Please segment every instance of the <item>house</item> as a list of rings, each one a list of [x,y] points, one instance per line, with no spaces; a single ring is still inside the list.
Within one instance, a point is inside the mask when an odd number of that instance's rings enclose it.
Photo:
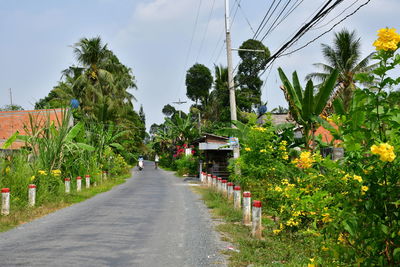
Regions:
[[[193,141],[191,145],[198,146],[201,156],[205,160],[201,162],[201,170],[219,177],[226,178],[230,175],[227,168],[229,159],[232,158],[233,148],[229,144],[229,139],[230,138],[207,133],[197,140]]]
[[[35,127],[39,127],[45,123],[48,119],[56,125],[62,123],[64,114],[68,110],[59,108],[61,109],[30,110],[14,111],[0,111],[0,148],[2,148],[5,142],[17,131],[22,135],[28,135],[31,130],[32,122]],[[6,149],[1,149],[3,152],[11,150],[15,150],[19,149],[26,144],[22,141],[16,140],[11,146]],[[73,125],[73,121],[71,119],[68,124]]]

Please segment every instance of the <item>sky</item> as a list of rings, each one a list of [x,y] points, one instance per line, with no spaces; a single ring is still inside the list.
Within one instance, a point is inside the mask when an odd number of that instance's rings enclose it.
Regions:
[[[134,105],[137,111],[142,104],[145,112],[147,129],[154,123],[162,123],[164,116],[161,111],[164,105],[180,100],[188,102],[178,107],[187,112],[192,102],[186,98],[185,73],[194,63],[204,64],[213,71],[215,65],[226,65],[226,53],[224,41],[224,0],[34,0],[0,0],[0,87],[0,107],[10,103],[9,89],[11,88],[13,103],[20,105],[25,109],[33,109],[35,102],[46,96],[61,78],[61,71],[76,63],[71,46],[83,37],[90,38],[99,36],[127,67],[132,68],[138,88],[132,92],[137,100]],[[400,7],[400,0],[371,0],[368,4],[328,33],[305,48],[289,56],[279,58],[261,77],[265,82],[262,91],[262,101],[268,101],[268,110],[280,106],[288,107],[283,95],[279,88],[280,82],[276,69],[281,66],[288,76],[296,69],[301,80],[309,73],[316,70],[311,64],[324,61],[321,52],[321,43],[332,44],[334,33],[344,28],[356,31],[361,40],[363,57],[374,51],[372,44],[376,37],[376,31],[382,27],[397,28],[400,32],[398,14]],[[232,25],[232,47],[237,48],[246,40],[252,38],[273,0],[230,0]],[[299,0],[291,2],[301,4],[277,27],[262,41],[272,53],[281,47],[320,6],[325,0]],[[346,0],[323,21],[303,37],[294,45],[293,49],[301,46],[327,30],[340,19],[368,0]],[[240,62],[236,51],[233,60],[235,67]]]

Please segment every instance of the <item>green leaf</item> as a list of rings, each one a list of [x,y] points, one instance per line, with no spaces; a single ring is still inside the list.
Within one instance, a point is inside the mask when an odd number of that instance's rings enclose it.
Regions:
[[[352,220],[345,220],[347,221],[343,221],[343,226],[346,231],[349,232],[350,235],[355,236],[356,225],[356,221]]]
[[[333,106],[336,113],[340,115],[345,115],[346,113],[344,109],[344,105],[342,100],[340,98],[336,98],[333,102]]]
[[[19,135],[19,133],[17,130],[12,136],[8,138],[4,144],[3,143],[2,149],[6,149],[10,147],[12,144],[13,143],[15,142]]]
[[[307,83],[304,96],[302,107],[303,119],[308,121],[313,113],[313,91],[314,87],[312,82],[310,79]]]
[[[326,105],[336,84],[339,72],[336,68],[327,79],[323,85],[319,88],[319,91],[316,97],[314,113],[315,115],[319,115],[322,112]]]
[[[399,255],[400,257],[400,248],[395,248],[393,252],[393,257],[397,259],[398,257]]]
[[[121,151],[125,150],[124,149],[124,147],[118,143],[111,143],[109,146],[113,147]]]
[[[72,141],[79,133],[83,128],[84,126],[85,125],[81,122],[79,122],[79,123],[72,127],[66,136],[65,140],[68,141]]]
[[[297,72],[293,72],[292,76],[293,84],[294,89],[300,102],[303,102],[303,90],[300,84],[298,77]]]
[[[75,143],[77,147],[78,147],[84,150],[92,152],[95,151],[95,147],[92,146],[84,143]]]
[[[297,108],[299,112],[302,108],[301,103],[296,91],[295,91],[290,82],[281,68],[278,68],[279,75],[284,87],[285,88],[290,99]],[[293,72],[293,76],[297,76],[297,74]]]

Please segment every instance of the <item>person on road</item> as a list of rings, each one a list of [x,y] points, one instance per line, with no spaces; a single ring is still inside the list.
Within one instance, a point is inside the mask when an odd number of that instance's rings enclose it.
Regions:
[[[159,168],[158,167],[159,157],[157,153],[155,156],[155,169]]]
[[[142,170],[144,165],[144,161],[143,156],[139,156],[138,160],[138,164],[139,170]]]

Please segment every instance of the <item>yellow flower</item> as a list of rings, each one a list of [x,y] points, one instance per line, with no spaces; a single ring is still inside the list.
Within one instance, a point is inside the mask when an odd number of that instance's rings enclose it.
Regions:
[[[60,176],[61,175],[61,171],[59,170],[52,170],[51,173],[55,176]]]
[[[30,181],[34,181],[36,177],[35,176],[31,176]]]
[[[312,262],[314,262],[316,260],[313,258],[308,259]]]
[[[7,166],[5,169],[5,173],[8,174],[10,171],[10,167]]]
[[[348,178],[350,178],[350,176],[351,175],[347,174],[341,179],[344,181],[348,181]]]
[[[247,147],[246,146],[245,151],[251,151],[251,148]]]
[[[277,186],[276,186],[274,190],[278,192],[281,192],[282,191],[281,187]]]
[[[287,160],[288,160],[289,157],[287,153],[285,153],[282,155],[282,159]]]
[[[261,149],[260,152],[262,153],[266,153],[267,152],[266,149]]]
[[[311,152],[307,151],[301,153],[299,158],[292,161],[292,163],[296,165],[299,168],[304,169],[311,168],[313,163],[315,162],[315,160],[312,155]]]
[[[323,251],[328,251],[330,249],[324,246],[320,249]]]
[[[378,37],[379,37],[373,44],[376,48],[376,50],[394,51],[398,49],[398,45],[400,42],[400,36],[397,32],[396,34],[396,29],[392,28],[393,29],[383,28],[379,30],[378,31]]]
[[[372,145],[370,149],[372,154],[375,154],[380,156],[380,160],[386,162],[392,162],[396,157],[396,155],[394,153],[394,147],[390,145],[387,143],[382,143],[378,145],[380,146],[374,145]]]
[[[276,230],[273,230],[273,233],[277,235],[278,234],[283,230],[278,229],[274,229]]]
[[[310,211],[312,212],[309,212],[310,215],[316,215],[316,212]]]
[[[368,192],[369,188],[368,186],[363,186],[361,187],[361,191],[362,193],[360,194],[364,195],[367,190]]]
[[[353,175],[353,179],[361,183],[363,181],[361,176],[355,175]]]
[[[285,146],[287,145],[287,141],[285,140],[281,141],[280,144],[283,144],[281,145]]]
[[[340,233],[338,237],[338,241],[342,243],[345,243],[346,241],[345,235],[342,233]]]
[[[42,175],[47,175],[47,172],[43,170],[39,170],[38,173]]]

